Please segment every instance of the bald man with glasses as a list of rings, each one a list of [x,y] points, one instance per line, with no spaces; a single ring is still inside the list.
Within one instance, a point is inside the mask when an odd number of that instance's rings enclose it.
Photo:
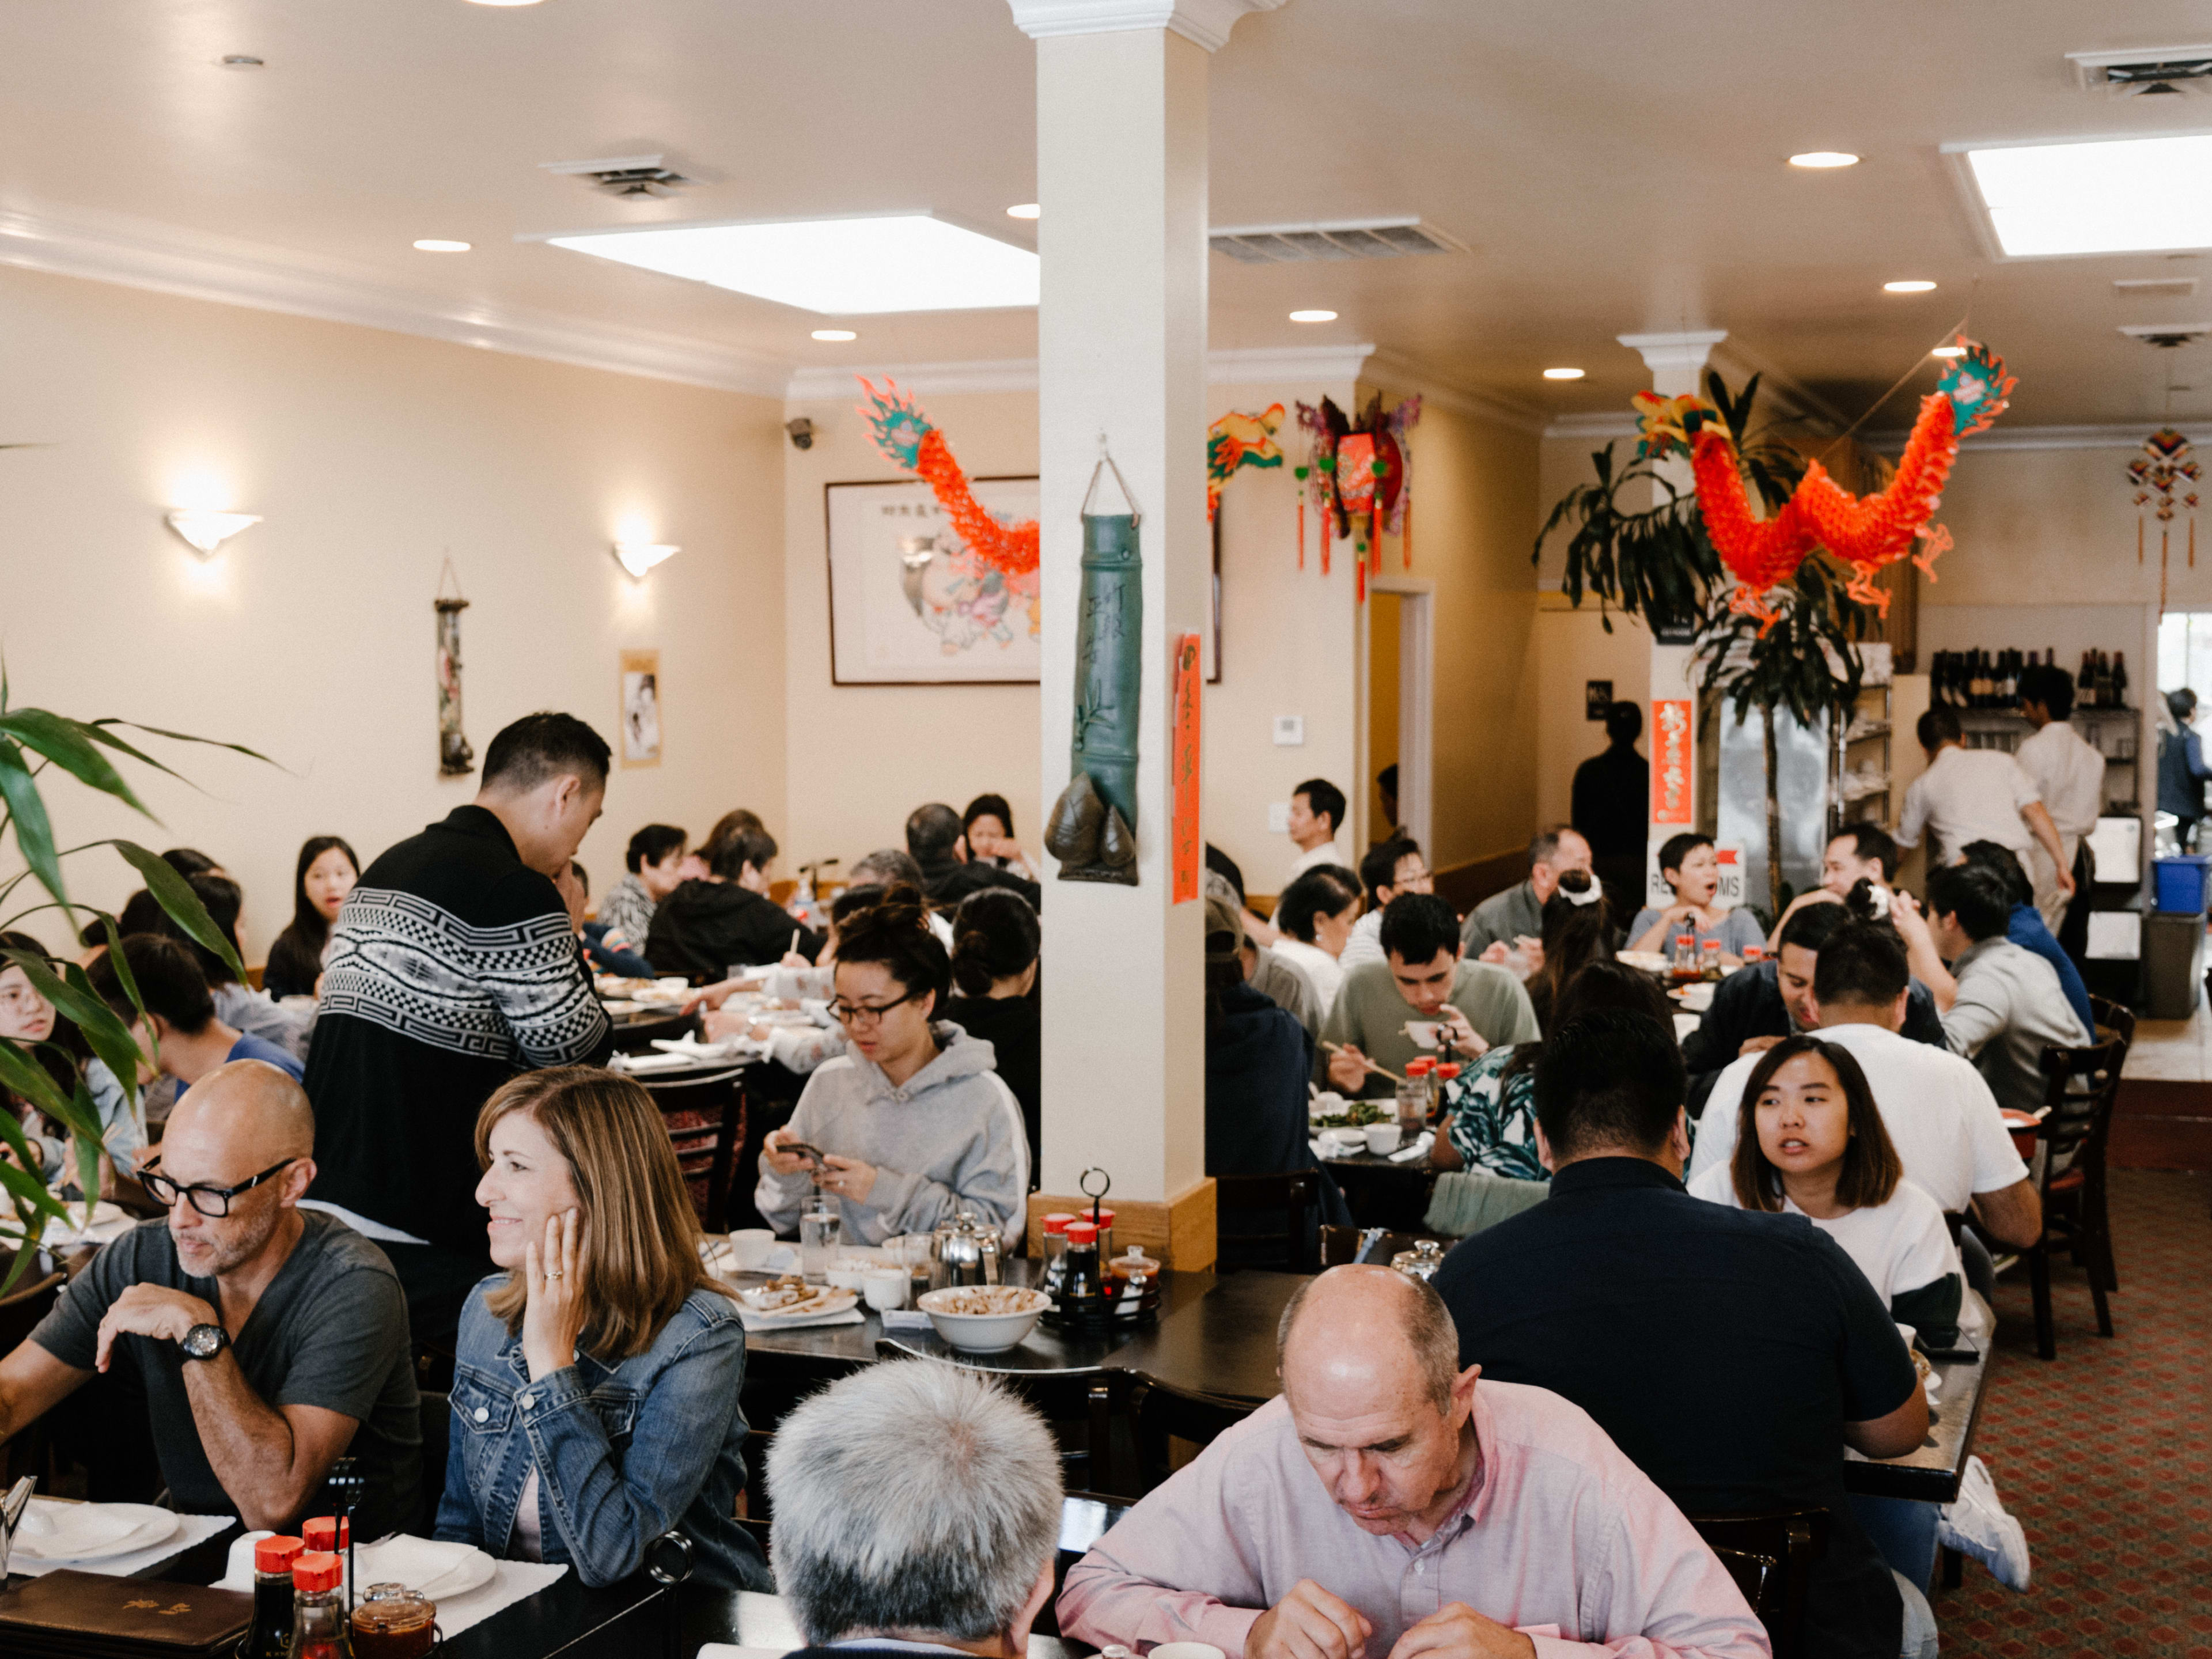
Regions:
[[[100,1372],[134,1371],[145,1395],[162,1477],[179,1512],[236,1515],[249,1529],[289,1530],[300,1518],[328,1507],[323,1485],[333,1463],[349,1455],[368,1485],[354,1523],[370,1540],[417,1519],[420,1453],[418,1407],[405,1304],[390,1263],[375,1245],[328,1213],[296,1207],[314,1176],[313,1114],[300,1084],[274,1066],[244,1059],[210,1072],[178,1103],[155,1160],[142,1167],[141,1182],[169,1213],[109,1243],[71,1282],[55,1309],[0,1365],[0,1442],[21,1431]]]

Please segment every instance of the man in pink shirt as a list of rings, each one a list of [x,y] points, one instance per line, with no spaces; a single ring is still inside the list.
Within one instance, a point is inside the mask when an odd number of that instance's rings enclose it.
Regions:
[[[1771,1653],[1767,1635],[1727,1572],[1680,1512],[1579,1408],[1546,1389],[1499,1382],[1477,1389],[1480,1366],[1459,1371],[1453,1322],[1431,1288],[1385,1267],[1346,1267],[1311,1280],[1286,1308],[1278,1346],[1285,1394],[1220,1438],[1122,1519],[1068,1574],[1057,1611],[1065,1634],[1096,1644],[1203,1641],[1236,1659],[1505,1659],[1600,1652],[1627,1659],[1749,1659]]]

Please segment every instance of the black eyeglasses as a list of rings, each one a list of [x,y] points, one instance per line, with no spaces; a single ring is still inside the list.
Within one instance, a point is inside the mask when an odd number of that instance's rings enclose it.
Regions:
[[[920,993],[910,989],[906,994],[890,1001],[875,1005],[854,1004],[841,999],[831,1003],[830,1011],[841,1023],[849,1025],[879,1023],[883,1015],[892,1009],[913,1000]]]
[[[224,1188],[201,1182],[184,1187],[151,1166],[141,1170],[137,1178],[150,1197],[165,1208],[173,1208],[180,1199],[186,1200],[198,1212],[212,1219],[228,1217],[231,1199],[268,1181],[299,1159],[295,1154],[243,1182]]]

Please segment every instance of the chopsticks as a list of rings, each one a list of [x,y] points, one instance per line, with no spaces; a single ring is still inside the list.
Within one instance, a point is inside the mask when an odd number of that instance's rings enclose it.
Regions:
[[[1398,1074],[1381,1066],[1364,1055],[1360,1058],[1368,1071],[1382,1076],[1395,1083],[1401,1084],[1406,1080]],[[1321,1046],[1332,1054],[1347,1052],[1344,1047],[1324,1040]]]

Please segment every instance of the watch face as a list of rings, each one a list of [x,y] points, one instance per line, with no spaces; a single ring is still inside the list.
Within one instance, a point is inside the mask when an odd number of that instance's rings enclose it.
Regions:
[[[210,1324],[194,1326],[187,1334],[181,1345],[184,1352],[191,1358],[203,1360],[211,1358],[219,1352],[224,1345],[226,1337],[221,1327]]]

